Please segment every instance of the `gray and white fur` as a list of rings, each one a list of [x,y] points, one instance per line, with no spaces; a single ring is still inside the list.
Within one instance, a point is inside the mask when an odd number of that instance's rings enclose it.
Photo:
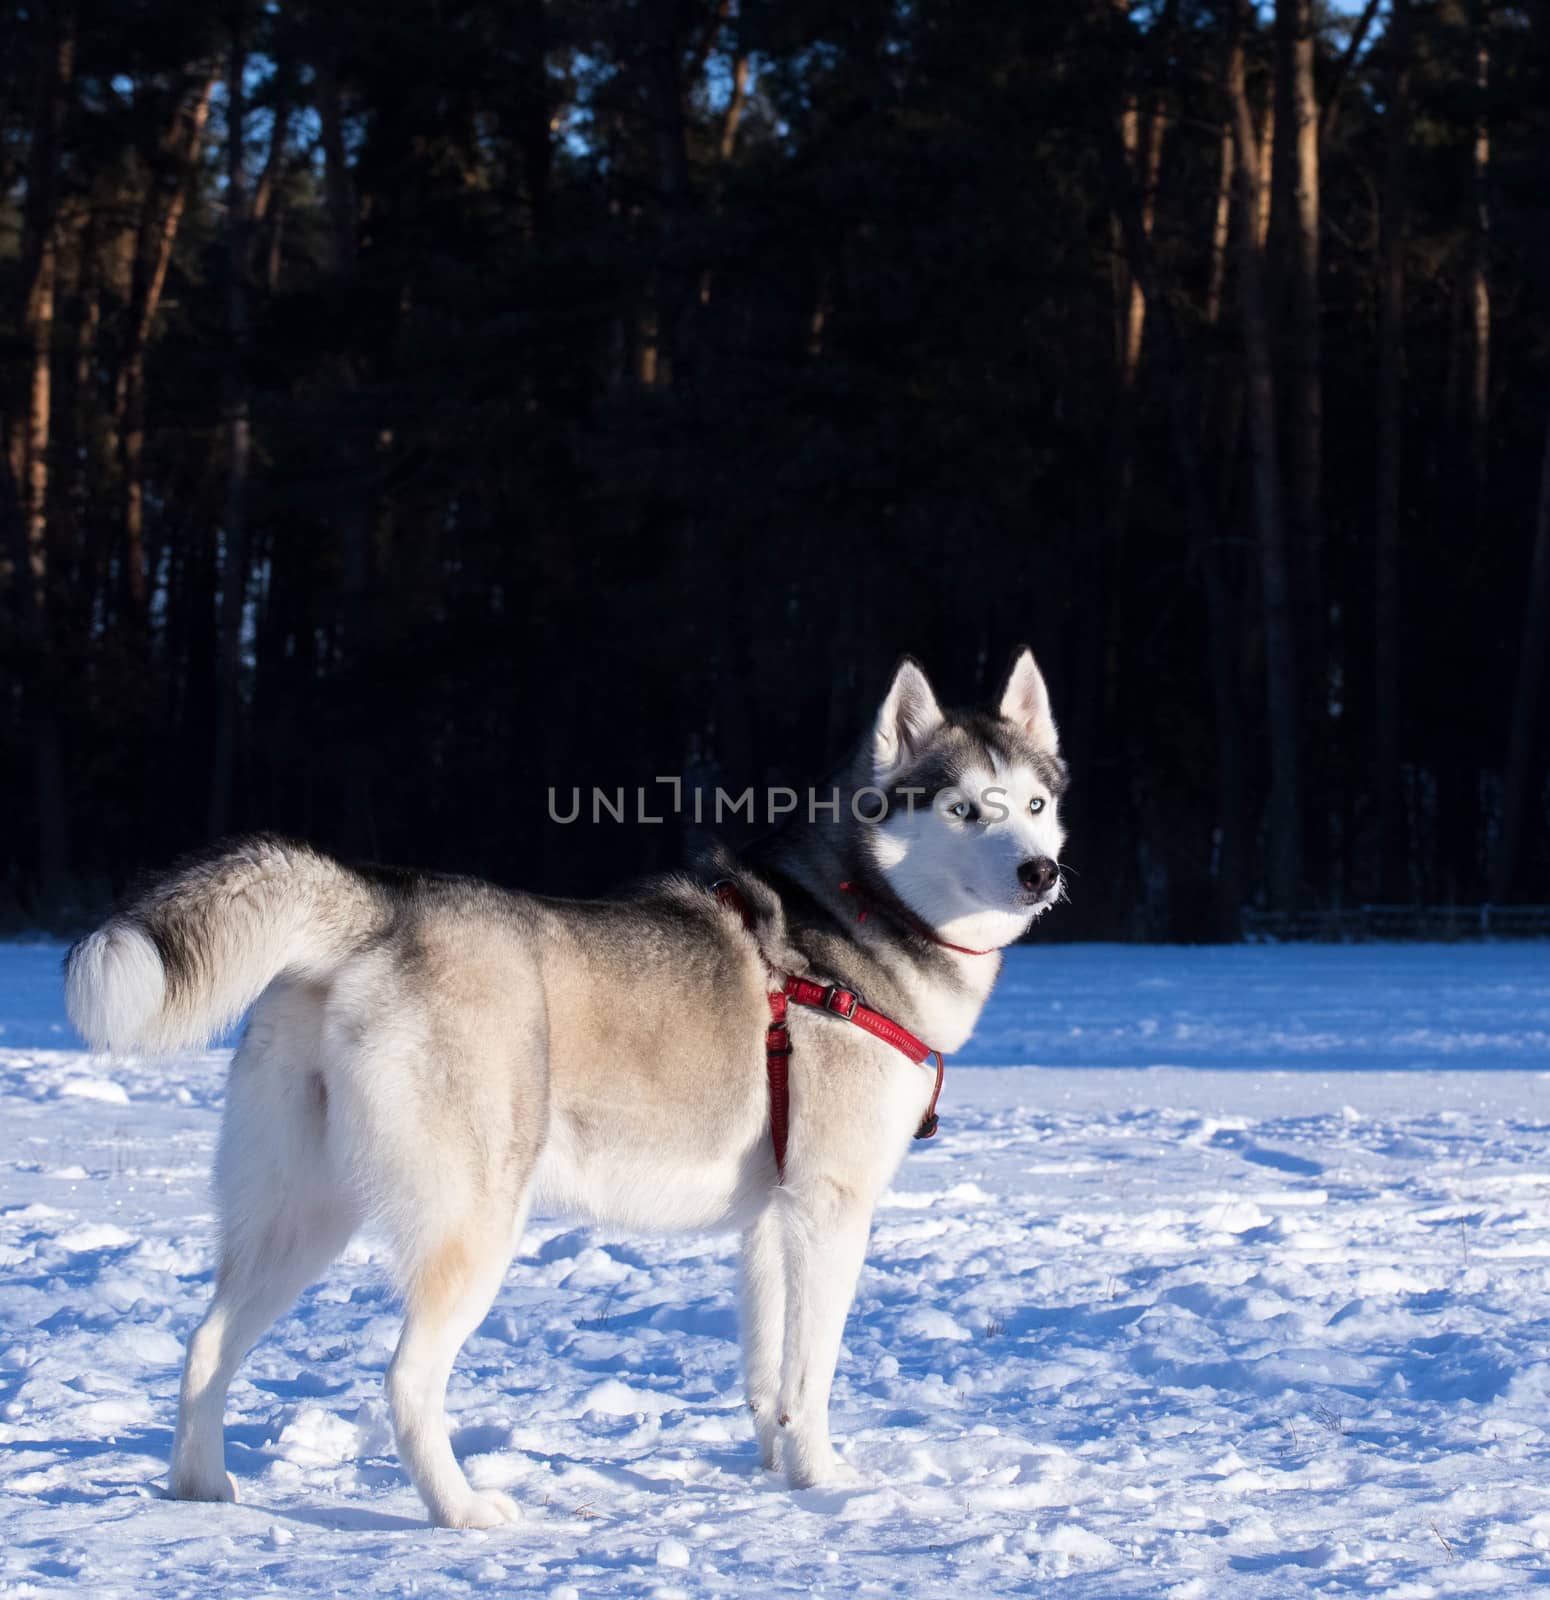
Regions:
[[[1023,651],[993,712],[944,713],[920,667],[906,658],[848,772],[849,792],[879,788],[892,801],[884,821],[858,823],[847,806],[818,825],[792,827],[709,875],[735,877],[752,914],[752,929],[688,876],[657,880],[624,899],[573,902],[511,893],[478,881],[343,866],[302,845],[267,836],[230,843],[162,878],[71,951],[65,975],[70,1018],[94,1048],[155,1053],[204,1043],[252,1008],[232,1064],[215,1173],[221,1230],[215,1297],[188,1344],[170,1471],[171,1494],[193,1500],[235,1500],[223,1450],[224,1397],[245,1353],[364,1226],[387,1236],[407,1315],[386,1382],[400,1456],[436,1524],[488,1528],[518,1515],[509,1496],[472,1488],[452,1453],[443,1406],[452,1362],[493,1301],[533,1207],[643,1230],[727,1228],[741,1232],[741,1316],[747,1396],[762,1463],[804,1488],[850,1472],[832,1450],[826,1418],[831,1382],[875,1207],[926,1109],[934,1074],[833,1015],[793,1007],[789,1147],[783,1184],[772,1155],[764,1042],[771,969],[843,984],[934,1047],[950,1053],[968,1037],[1000,967],[999,952],[1059,897],[1063,768],[1043,677]]]

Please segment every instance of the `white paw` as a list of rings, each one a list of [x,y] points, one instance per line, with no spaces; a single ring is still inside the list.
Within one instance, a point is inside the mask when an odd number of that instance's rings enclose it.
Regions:
[[[762,1426],[756,1420],[755,1433],[759,1451],[760,1469],[769,1472],[778,1471],[781,1457],[781,1438],[778,1430],[772,1427]]]
[[[519,1520],[521,1513],[519,1507],[511,1497],[498,1490],[472,1491],[467,1499],[458,1502],[445,1516],[433,1519],[441,1526],[462,1529],[489,1529]]]
[[[235,1482],[225,1470],[197,1472],[175,1469],[169,1479],[168,1498],[186,1501],[236,1504],[239,1498]]]
[[[864,1482],[860,1474],[831,1450],[819,1455],[794,1462],[787,1468],[788,1485],[793,1489],[806,1489],[822,1487],[854,1487]]]

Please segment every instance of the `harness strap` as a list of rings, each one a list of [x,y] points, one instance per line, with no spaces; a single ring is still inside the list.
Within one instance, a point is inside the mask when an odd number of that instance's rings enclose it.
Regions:
[[[783,992],[773,991],[767,997],[772,1020],[766,1034],[766,1051],[767,1071],[770,1093],[770,1130],[779,1179],[783,1181],[789,1122],[789,1087],[788,1070],[791,1051],[788,1030],[786,1026],[787,997]]]
[[[789,1003],[822,1010],[860,1028],[904,1054],[917,1066],[935,1056],[935,1079],[929,1104],[914,1137],[921,1140],[933,1137],[939,1125],[937,1106],[945,1075],[945,1059],[889,1017],[862,1004],[857,994],[841,985],[824,985],[797,975],[782,975],[770,966],[771,977],[781,985],[767,995],[771,1018],[766,1034],[766,1058],[769,1087],[771,1136],[779,1181],[783,1181],[789,1130],[789,1064],[791,1048],[787,1017]],[[724,878],[710,887],[719,904],[735,911],[751,933],[754,926],[753,917],[737,884]]]

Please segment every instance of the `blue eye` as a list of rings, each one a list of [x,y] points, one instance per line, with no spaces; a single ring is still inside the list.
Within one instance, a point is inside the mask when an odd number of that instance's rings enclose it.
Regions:
[[[1038,814],[1045,808],[1046,800],[1042,797],[1034,797],[1029,804],[1029,809],[1032,814]]]
[[[974,806],[966,801],[961,800],[949,808],[950,814],[961,820],[968,821],[977,819],[978,813]]]

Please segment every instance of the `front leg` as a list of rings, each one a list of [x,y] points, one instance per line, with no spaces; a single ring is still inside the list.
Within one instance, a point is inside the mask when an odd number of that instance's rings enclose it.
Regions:
[[[786,1311],[779,1422],[783,1430],[785,1466],[793,1488],[813,1487],[834,1476],[839,1463],[830,1443],[828,1416],[830,1393],[844,1327],[862,1264],[871,1221],[870,1208],[851,1191],[827,1180],[817,1180],[810,1193],[791,1194],[784,1235],[786,1267]]]
[[[761,1466],[767,1471],[776,1468],[780,1430],[778,1415],[786,1294],[782,1223],[776,1202],[770,1203],[743,1236],[740,1269],[740,1316],[746,1392],[760,1451]]]

